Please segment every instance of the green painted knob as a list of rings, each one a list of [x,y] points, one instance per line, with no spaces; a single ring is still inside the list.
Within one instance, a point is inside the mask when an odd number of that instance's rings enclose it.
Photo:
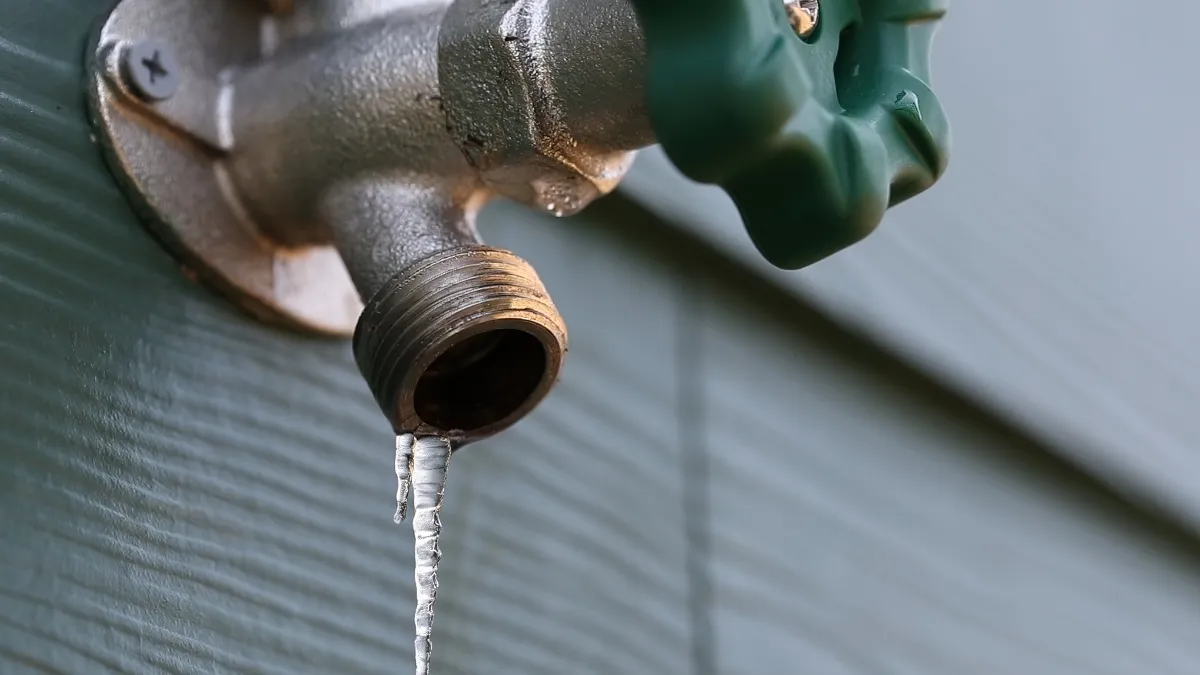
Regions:
[[[878,225],[886,209],[929,188],[947,167],[950,133],[945,114],[929,85],[930,55],[935,26],[946,10],[946,0],[633,0],[646,37],[649,65],[647,100],[653,129],[671,161],[692,180],[722,186],[733,199],[757,248],[773,265],[790,270],[806,266],[862,239]]]

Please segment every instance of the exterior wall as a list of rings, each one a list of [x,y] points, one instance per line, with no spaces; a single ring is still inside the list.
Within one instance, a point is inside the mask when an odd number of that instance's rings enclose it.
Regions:
[[[703,437],[708,460],[710,558],[715,673],[778,673],[956,675],[1193,673],[1200,655],[1200,550],[1185,532],[1173,531],[1134,511],[1039,446],[870,351],[854,347],[846,336],[797,319],[787,303],[746,302],[746,293],[731,283],[716,283],[706,295],[700,338],[705,407]]]
[[[484,229],[491,241],[523,253],[537,266],[571,326],[572,349],[564,382],[540,411],[504,436],[464,451],[453,463],[446,513],[445,566],[434,657],[442,673],[1040,673],[1191,673],[1200,648],[1200,554],[1191,541],[1051,460],[1048,453],[711,252],[673,234],[629,204],[614,200],[566,223],[504,205],[490,211]],[[94,2],[0,0],[0,310],[0,673],[200,672],[365,673],[404,671],[411,650],[411,537],[390,523],[394,490],[389,435],[342,343],[306,339],[260,327],[191,283],[139,225],[104,170],[84,122],[80,88],[83,37],[99,10]]]

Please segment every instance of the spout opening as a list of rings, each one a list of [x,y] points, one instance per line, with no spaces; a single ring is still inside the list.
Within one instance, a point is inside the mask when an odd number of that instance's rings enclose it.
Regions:
[[[413,398],[415,412],[422,422],[435,428],[460,430],[469,434],[494,425],[521,412],[546,380],[548,364],[547,350],[540,339],[533,334],[516,328],[499,328],[474,334],[448,346],[420,376],[415,387]]]
[[[398,433],[445,435],[463,443],[488,437],[514,424],[534,409],[555,385],[567,350],[566,327],[532,267],[510,252],[474,245],[433,255],[395,276],[368,303],[356,331],[354,346],[357,361],[379,405]]]

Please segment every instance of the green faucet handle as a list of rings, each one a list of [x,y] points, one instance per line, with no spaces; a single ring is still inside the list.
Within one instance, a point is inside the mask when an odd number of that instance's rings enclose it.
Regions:
[[[879,224],[886,209],[928,189],[946,169],[950,134],[946,115],[929,85],[930,55],[935,25],[945,12],[949,0],[722,0],[633,0],[646,37],[649,66],[647,100],[652,126],[668,157],[689,179],[722,186],[733,199],[758,250],[775,266],[792,270],[817,261],[862,239]]]

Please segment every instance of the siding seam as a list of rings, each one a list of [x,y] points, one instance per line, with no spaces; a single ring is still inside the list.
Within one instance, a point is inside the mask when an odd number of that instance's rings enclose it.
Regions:
[[[676,273],[678,288],[676,296],[676,363],[678,434],[683,475],[682,491],[686,545],[686,565],[690,635],[691,673],[695,675],[717,675],[716,644],[712,623],[713,589],[711,574],[711,553],[712,545],[709,491],[711,483],[709,453],[706,441],[704,408],[705,404],[704,377],[701,371],[703,343],[701,314],[705,299],[703,282],[690,267],[685,267]]]

